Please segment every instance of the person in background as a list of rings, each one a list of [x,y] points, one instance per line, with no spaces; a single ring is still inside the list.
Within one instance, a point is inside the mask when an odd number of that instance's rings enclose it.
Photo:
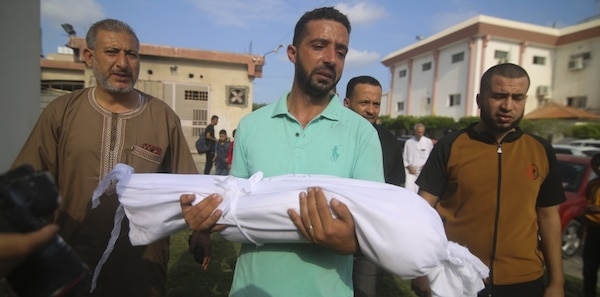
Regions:
[[[216,143],[214,149],[214,160],[216,171],[216,175],[229,175],[229,168],[227,162],[227,155],[231,144],[227,136],[227,131],[223,129],[219,131],[219,139]]]
[[[296,24],[292,44],[287,47],[287,58],[294,64],[295,70],[291,91],[282,95],[279,101],[261,108],[242,118],[237,128],[231,176],[247,178],[261,170],[265,177],[288,174],[322,174],[334,176],[383,182],[383,163],[380,145],[374,127],[360,116],[343,106],[333,91],[341,76],[349,46],[350,24],[346,16],[333,7],[323,7],[305,13]],[[353,297],[352,272],[353,255],[358,247],[352,216],[347,206],[334,198],[328,204],[321,189],[311,188],[301,194],[299,200],[299,213],[289,209],[288,214],[298,229],[311,243],[293,243],[265,244],[258,247],[252,244],[242,244],[235,270],[230,296],[242,297],[267,296],[324,296]],[[211,195],[193,207],[194,195],[182,195],[180,199],[183,215],[188,225],[194,230],[214,230],[220,227],[214,225],[223,212],[215,209],[223,197]]]
[[[414,192],[417,193],[419,189],[415,182],[420,174],[421,170],[433,148],[433,143],[431,139],[425,136],[425,125],[421,123],[417,123],[414,127],[414,136],[407,140],[404,145],[403,154],[403,160],[406,172],[405,188]]]
[[[87,33],[86,39],[87,47],[82,54],[87,66],[92,68],[96,82],[96,86],[78,90],[55,99],[42,112],[35,126],[11,167],[29,164],[36,170],[48,171],[54,178],[63,197],[53,220],[60,228],[59,234],[90,268],[97,282],[91,296],[165,296],[167,267],[169,256],[169,238],[165,238],[144,246],[132,246],[128,237],[128,221],[125,217],[121,226],[114,226],[116,209],[119,205],[114,186],[108,189],[100,198],[101,204],[92,210],[90,200],[98,182],[118,163],[126,163],[133,167],[136,173],[198,173],[182,130],[179,116],[163,101],[134,89],[140,71],[139,41],[132,28],[123,22],[113,19],[106,19],[93,24]],[[120,234],[109,257],[103,257],[112,233],[120,230]],[[210,247],[206,246],[206,264],[210,257]]]
[[[227,154],[227,167],[230,171],[233,158],[233,150],[235,138],[236,130],[235,128],[232,133],[232,139],[230,142],[229,148]]]
[[[376,130],[382,147],[383,163],[385,182],[399,186],[403,186],[405,177],[405,173],[402,152],[402,147],[394,135],[383,127],[376,124],[380,110],[382,91],[381,83],[376,79],[370,76],[358,76],[349,80],[346,90],[346,96],[343,101],[344,106],[349,108],[370,122]],[[369,260],[359,252],[354,257],[353,271],[354,297],[376,297],[383,275],[383,270]]]
[[[218,140],[215,135],[215,131],[214,127],[218,124],[219,117],[214,114],[211,118],[211,123],[206,127],[205,132],[205,139],[208,150],[205,154],[206,154],[206,161],[204,170],[204,174],[208,175],[212,171],[215,149],[215,145]]]
[[[558,208],[565,198],[552,146],[542,138],[522,131],[518,126],[524,113],[530,80],[526,70],[516,64],[504,63],[489,68],[482,76],[476,101],[480,111],[480,121],[462,130],[448,134],[438,141],[417,180],[420,189],[419,194],[437,210],[443,222],[448,240],[456,242],[466,247],[490,268],[490,276],[485,281],[486,287],[477,296],[512,297],[564,297],[564,279],[562,267],[562,248],[561,227]],[[413,288],[419,296],[430,296],[427,278],[421,277],[412,281]]]
[[[600,267],[600,154],[595,154],[590,160],[590,164],[592,169],[597,176],[588,182],[585,192],[588,200],[588,206],[583,215],[586,229],[582,255],[583,263],[583,289],[584,297],[597,297],[597,291],[598,270]]]

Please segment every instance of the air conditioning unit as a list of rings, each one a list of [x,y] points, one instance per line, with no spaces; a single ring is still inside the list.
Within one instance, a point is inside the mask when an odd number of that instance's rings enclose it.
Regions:
[[[583,57],[574,57],[576,58],[571,58],[568,63],[568,69],[572,71],[580,70],[584,68],[584,62]]]
[[[549,86],[543,85],[541,85],[537,87],[537,91],[536,94],[537,96],[546,98],[550,97],[551,91]]]

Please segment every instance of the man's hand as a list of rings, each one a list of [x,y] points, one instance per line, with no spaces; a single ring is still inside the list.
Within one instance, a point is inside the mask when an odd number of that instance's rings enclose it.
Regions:
[[[415,293],[417,296],[422,297],[431,297],[431,291],[429,281],[427,277],[428,276],[422,276],[416,278],[411,281],[411,288]]]
[[[25,259],[32,252],[42,247],[49,242],[58,233],[58,226],[53,224],[45,226],[38,230],[28,233],[0,233],[0,279],[7,274]]]
[[[320,188],[310,188],[305,192],[301,192],[299,196],[300,204],[300,214],[298,215],[293,209],[289,209],[288,214],[301,233],[312,242],[325,246],[341,254],[352,254],[356,252],[358,245],[356,238],[353,218],[347,206],[335,199],[331,199],[331,207],[338,218],[333,217],[326,200],[325,196]]]
[[[224,229],[227,225],[216,225],[216,222],[222,217],[222,211],[217,208],[222,201],[222,197],[217,194],[212,194],[208,196],[199,203],[193,206],[192,203],[195,199],[195,194],[185,194],[180,196],[180,203],[184,219],[187,224],[193,231],[208,232],[218,231]]]
[[[417,175],[417,171],[416,168],[410,165],[406,167],[408,171],[408,173],[413,175]]]

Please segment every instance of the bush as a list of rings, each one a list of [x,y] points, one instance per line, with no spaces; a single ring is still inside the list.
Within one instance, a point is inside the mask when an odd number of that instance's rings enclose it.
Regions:
[[[573,137],[581,139],[600,139],[600,124],[594,123],[591,124],[577,125],[570,128],[570,133]]]

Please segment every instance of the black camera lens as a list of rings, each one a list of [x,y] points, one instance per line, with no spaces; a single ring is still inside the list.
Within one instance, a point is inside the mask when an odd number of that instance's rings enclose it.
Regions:
[[[11,288],[19,296],[54,296],[69,297],[82,296],[90,289],[90,274],[88,268],[62,239],[60,236],[56,236],[50,243],[40,250],[32,254],[18,267],[6,276],[6,278]]]
[[[90,276],[89,269],[64,241],[60,236],[56,235],[48,244],[27,256],[26,260],[9,273],[6,278],[12,290],[19,296],[47,296],[62,297],[81,296],[89,290]],[[25,165],[0,175],[0,232],[19,232],[24,233],[37,230],[47,224],[46,217],[50,216],[58,207],[60,195],[52,177],[44,172],[36,173],[31,166]]]

